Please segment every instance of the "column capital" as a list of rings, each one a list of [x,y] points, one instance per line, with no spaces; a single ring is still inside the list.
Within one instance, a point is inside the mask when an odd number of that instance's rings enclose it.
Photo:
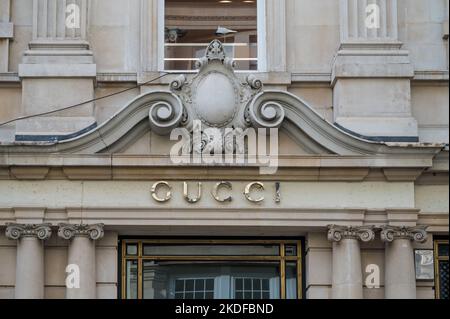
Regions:
[[[6,226],[7,226],[5,234],[7,238],[11,239],[16,240],[20,239],[24,237],[35,237],[41,240],[46,240],[51,237],[52,232],[51,229],[51,224],[45,223],[47,224],[27,224],[7,223]]]
[[[84,224],[59,224],[58,236],[64,239],[69,240],[75,237],[79,236],[84,237],[88,237],[92,240],[96,240],[101,239],[104,235],[104,224],[94,224],[90,225]]]
[[[399,226],[390,226],[386,225],[381,227],[381,240],[388,243],[392,242],[396,239],[407,239],[421,243],[425,242],[428,238],[427,230],[428,226],[417,226],[413,227]]]
[[[351,239],[360,240],[364,242],[369,242],[375,239],[374,226],[360,226],[358,227],[350,226],[328,225],[328,240],[334,242],[339,242],[344,239]]]

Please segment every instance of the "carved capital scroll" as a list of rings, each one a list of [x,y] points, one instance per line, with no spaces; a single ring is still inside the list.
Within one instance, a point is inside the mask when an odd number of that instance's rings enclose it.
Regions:
[[[64,239],[69,240],[77,236],[81,236],[88,237],[92,240],[96,240],[101,239],[104,235],[104,224],[95,224],[91,225],[81,224],[59,224],[58,236]]]
[[[46,240],[51,237],[52,232],[51,229],[51,224],[23,224],[9,223],[5,225],[7,226],[5,234],[7,238],[11,239],[16,240],[20,239],[24,237],[35,237],[41,240]]]
[[[428,238],[427,230],[428,226],[417,226],[413,227],[397,226],[382,226],[381,236],[381,240],[388,243],[392,242],[396,239],[408,239],[416,242],[421,243],[425,242]]]
[[[328,228],[328,240],[334,242],[339,242],[344,239],[352,239],[359,240],[363,242],[369,242],[374,240],[375,238],[374,226],[363,226],[357,227],[349,226],[329,225]]]

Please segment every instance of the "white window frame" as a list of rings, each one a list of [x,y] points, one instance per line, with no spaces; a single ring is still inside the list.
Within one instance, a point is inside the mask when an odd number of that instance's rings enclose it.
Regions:
[[[258,53],[258,68],[257,72],[267,72],[266,45],[267,40],[266,33],[266,0],[257,0],[257,19]],[[158,0],[158,71],[162,72],[185,73],[190,73],[197,72],[194,70],[165,70],[164,66],[165,66],[164,60],[165,54],[165,36],[164,32],[165,24],[165,0]],[[238,72],[254,72],[256,71],[243,70],[241,71],[235,71]]]

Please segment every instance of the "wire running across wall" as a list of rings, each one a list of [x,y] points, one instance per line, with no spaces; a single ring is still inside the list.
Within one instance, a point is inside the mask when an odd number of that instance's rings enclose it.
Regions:
[[[22,120],[44,116],[64,111],[78,107],[101,100],[103,100],[115,96],[119,95],[124,93],[144,86],[161,79],[170,74],[172,74],[168,72],[164,72],[163,74],[144,83],[135,85],[135,86],[119,91],[100,97],[85,101],[79,103],[64,107],[45,112],[25,116],[12,119],[2,123],[0,123],[0,127]]]

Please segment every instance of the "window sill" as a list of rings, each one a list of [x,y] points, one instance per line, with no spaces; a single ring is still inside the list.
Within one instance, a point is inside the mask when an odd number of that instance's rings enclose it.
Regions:
[[[291,74],[288,72],[271,72],[249,71],[235,71],[237,76],[244,81],[246,76],[252,74],[262,81],[266,85],[291,85]],[[138,84],[143,84],[166,73],[170,74],[161,79],[148,85],[167,85],[171,83],[178,75],[183,74],[190,74],[194,75],[198,72],[190,70],[188,71],[172,71],[150,72],[146,72],[138,75]]]

